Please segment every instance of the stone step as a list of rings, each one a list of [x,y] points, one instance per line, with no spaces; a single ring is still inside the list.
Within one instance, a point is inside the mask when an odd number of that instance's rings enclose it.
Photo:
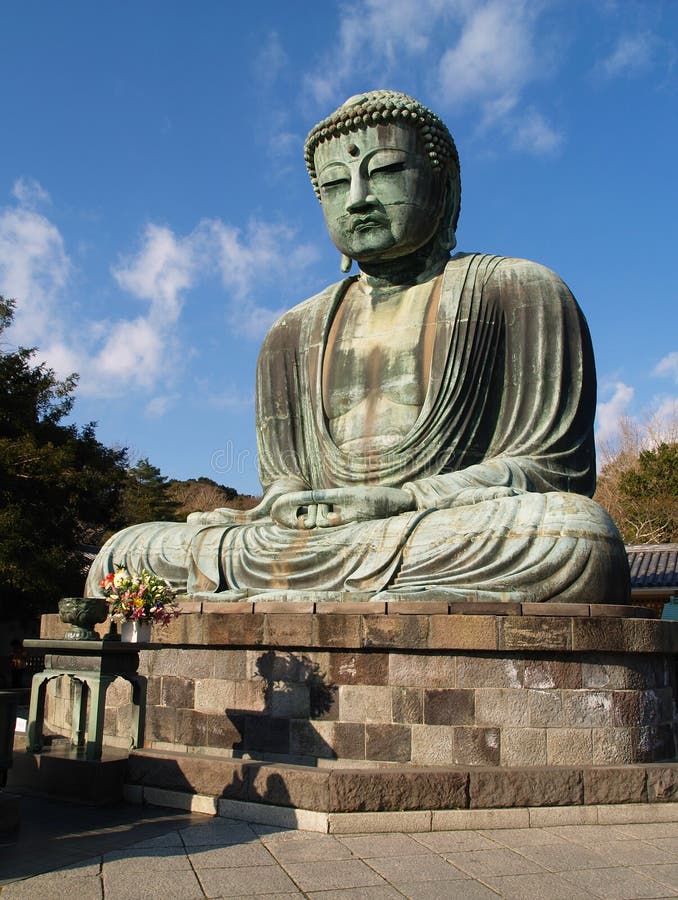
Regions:
[[[55,742],[41,753],[30,753],[15,744],[13,768],[8,771],[8,789],[27,789],[50,797],[61,798],[89,805],[109,805],[122,801],[127,762],[127,752],[104,750],[101,760],[87,760],[65,742]]]
[[[126,786],[213,798],[215,811],[220,801],[260,804],[327,813],[384,812],[427,810],[460,810],[668,803],[678,801],[678,762],[608,766],[558,766],[511,768],[501,767],[457,767],[367,766],[344,768],[340,766],[321,768],[201,754],[154,750],[134,750],[127,759]]]

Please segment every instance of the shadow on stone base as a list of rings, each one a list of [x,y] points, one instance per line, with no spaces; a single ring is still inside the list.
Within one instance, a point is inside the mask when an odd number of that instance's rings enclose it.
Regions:
[[[105,751],[101,760],[95,761],[87,760],[72,750],[56,744],[40,753],[33,754],[14,746],[14,768],[9,772],[8,787],[27,789],[44,795],[89,805],[107,805],[122,801],[127,754],[114,751]]]

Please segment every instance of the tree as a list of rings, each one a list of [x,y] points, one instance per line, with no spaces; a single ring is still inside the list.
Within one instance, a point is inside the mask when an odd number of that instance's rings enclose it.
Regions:
[[[660,420],[654,416],[643,425],[628,419],[621,420],[619,430],[620,438],[615,448],[603,447],[603,464],[600,471],[595,498],[611,515],[627,543],[661,543],[678,541],[678,431],[675,420]]]
[[[105,531],[116,518],[127,459],[125,449],[109,449],[96,440],[94,423],[82,427],[60,424],[73,406],[77,375],[59,381],[53,370],[42,364],[34,364],[34,349],[20,348],[10,352],[0,348],[0,618],[29,618],[42,611],[52,611],[61,596],[81,594],[84,582],[83,544],[98,543]],[[0,297],[0,336],[12,322],[14,302]]]
[[[125,525],[156,521],[172,521],[177,519],[178,504],[169,491],[168,480],[157,467],[151,464],[148,458],[142,458],[132,467],[128,469],[121,500],[121,517]]]
[[[671,542],[678,541],[678,443],[662,443],[657,448],[640,451],[637,465],[621,472],[619,487],[624,513],[623,525],[633,537],[633,541]]]
[[[207,477],[200,477],[196,479],[178,480],[171,480],[168,484],[170,494],[177,504],[177,518],[184,521],[188,514],[197,511],[209,511],[221,507],[228,507],[236,509],[249,509],[257,504],[258,499],[249,495],[241,495],[233,488],[218,483]]]

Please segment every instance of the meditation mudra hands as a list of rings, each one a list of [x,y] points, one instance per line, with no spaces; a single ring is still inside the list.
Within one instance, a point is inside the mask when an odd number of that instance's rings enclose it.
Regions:
[[[309,529],[320,527],[334,527],[358,521],[387,518],[416,509],[416,503],[413,495],[404,490],[396,488],[371,486],[293,492],[285,495],[276,500],[271,509],[271,517],[276,523],[290,528]]]
[[[205,513],[197,512],[189,515],[186,521],[196,524],[245,524],[269,517],[277,524],[294,529],[311,529],[317,527],[333,527],[353,522],[392,517],[417,508],[412,493],[396,488],[367,486],[321,490],[299,490],[282,492],[274,486],[265,495],[260,504],[249,510],[237,510],[221,508]]]
[[[259,504],[251,510],[216,509],[211,512],[189,514],[187,522],[201,524],[246,524],[270,517],[276,524],[295,529],[307,529],[335,527],[353,522],[389,518],[417,509],[417,504],[413,494],[406,489],[375,486],[356,487],[315,490],[281,491],[271,488]],[[452,500],[448,499],[443,505],[447,508],[475,505],[484,501],[513,496],[523,492],[515,488],[503,486],[484,486],[461,489]]]

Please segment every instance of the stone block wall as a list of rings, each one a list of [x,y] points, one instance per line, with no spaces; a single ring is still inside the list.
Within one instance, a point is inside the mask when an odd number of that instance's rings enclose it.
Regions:
[[[512,603],[505,616],[473,604],[473,614],[461,614],[454,604],[423,614],[424,604],[344,604],[345,611],[271,602],[264,604],[209,604],[187,611],[167,630],[153,635],[162,641],[141,651],[140,673],[147,678],[146,748],[317,765],[446,766],[499,766],[504,767],[614,765],[672,759],[676,754],[675,657],[678,641],[676,625],[627,615],[600,615],[587,606],[575,610],[544,603],[537,614]],[[122,689],[108,691],[106,733],[114,743],[128,733],[129,698]]]

